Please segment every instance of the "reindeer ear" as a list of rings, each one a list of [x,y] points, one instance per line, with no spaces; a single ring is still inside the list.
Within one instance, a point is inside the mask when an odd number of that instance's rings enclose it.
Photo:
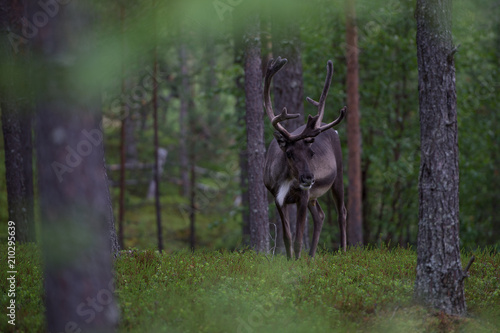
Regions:
[[[311,145],[313,142],[314,144],[315,138],[313,137],[308,137],[310,138],[305,138],[304,141],[306,144]]]
[[[284,136],[279,132],[278,131],[274,131],[274,133],[273,133],[276,140],[281,149],[285,149],[287,143]]]

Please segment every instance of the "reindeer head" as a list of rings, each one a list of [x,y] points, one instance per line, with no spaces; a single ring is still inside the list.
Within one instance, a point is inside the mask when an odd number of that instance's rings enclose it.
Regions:
[[[266,112],[275,130],[274,135],[277,142],[284,154],[293,178],[299,182],[300,187],[304,190],[311,188],[315,181],[314,175],[311,171],[309,166],[311,161],[314,157],[314,138],[322,132],[327,130],[340,123],[345,115],[346,107],[342,108],[339,117],[329,124],[323,124],[322,120],[324,113],[325,103],[332,77],[333,71],[333,64],[329,60],[327,64],[327,75],[322,93],[318,103],[307,96],[307,101],[318,108],[318,114],[314,116],[309,115],[308,119],[306,124],[291,134],[279,123],[285,120],[295,118],[300,114],[288,114],[286,107],[282,110],[281,114],[275,116],[272,106],[270,94],[270,84],[273,76],[286,64],[287,60],[279,57],[275,60],[271,59],[268,64],[265,80],[264,95],[264,101]]]

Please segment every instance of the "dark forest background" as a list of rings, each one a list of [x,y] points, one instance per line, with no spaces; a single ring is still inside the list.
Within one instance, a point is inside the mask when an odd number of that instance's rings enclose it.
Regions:
[[[78,77],[80,88],[99,87],[102,113],[102,130],[114,214],[117,226],[122,223],[123,248],[151,249],[157,247],[155,200],[152,187],[154,158],[153,76],[157,78],[157,95],[158,144],[165,158],[160,177],[160,200],[164,247],[169,251],[189,248],[232,249],[246,246],[245,219],[247,211],[243,163],[246,144],[241,21],[250,6],[247,0],[235,1],[135,1],[93,2],[91,19],[98,54],[90,54]],[[418,187],[420,155],[416,44],[415,1],[358,1],[356,5],[359,55],[359,84],[362,143],[362,169],[363,242],[367,244],[416,245],[418,217]],[[465,1],[454,1],[453,22],[454,43],[459,46],[455,55],[460,159],[460,238],[462,247],[472,248],[499,244],[500,217],[496,212],[500,195],[500,125],[499,104],[500,5],[494,0]],[[343,1],[313,0],[303,4],[283,2],[259,7],[261,52],[263,67],[271,57],[289,57],[296,51],[302,64],[302,89],[305,96],[318,97],[325,75],[325,64],[330,58],[334,64],[334,75],[324,119],[331,122],[346,102],[346,17]],[[330,250],[338,246],[336,214],[331,196],[323,196],[322,200],[326,218],[319,246]],[[0,141],[0,221],[8,221],[4,152],[4,141]],[[346,125],[337,127],[343,145],[344,169],[348,170]],[[120,157],[125,157],[123,203],[120,214]],[[30,76],[25,95],[37,94],[36,77]],[[268,120],[264,119],[266,147],[272,139],[272,130]],[[40,235],[39,213],[35,194],[35,234]],[[284,32],[272,28],[277,17],[290,29]],[[276,54],[276,35],[284,33],[280,38],[282,54]],[[313,107],[304,104],[305,115],[316,112]],[[275,219],[274,205],[270,203],[269,209],[271,222]],[[6,239],[7,228],[1,228],[0,239]],[[196,231],[192,239],[192,220]]]

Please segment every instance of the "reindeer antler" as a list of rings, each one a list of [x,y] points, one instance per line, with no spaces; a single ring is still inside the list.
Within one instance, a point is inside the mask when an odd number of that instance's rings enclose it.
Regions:
[[[266,112],[273,126],[278,131],[284,136],[288,138],[292,135],[279,123],[285,120],[295,118],[299,116],[299,114],[288,114],[286,107],[282,109],[282,113],[276,116],[274,114],[270,94],[270,84],[273,76],[287,63],[287,59],[279,57],[276,60],[272,59],[268,62],[267,71],[265,76],[264,97],[264,101]]]
[[[281,114],[275,116],[272,106],[270,94],[270,84],[273,76],[287,63],[287,59],[282,59],[279,56],[276,60],[272,59],[269,61],[265,78],[264,97],[266,112],[274,128],[284,136],[287,141],[294,142],[309,137],[314,137],[340,123],[343,119],[347,109],[346,105],[340,110],[340,114],[338,118],[329,124],[322,125],[326,98],[330,87],[333,74],[333,64],[330,59],[327,63],[327,75],[322,93],[318,102],[308,97],[306,100],[318,108],[318,114],[313,117],[309,115],[305,128],[300,134],[294,135],[291,134],[279,123],[285,120],[295,118],[299,116],[299,114],[288,114],[286,107],[283,109]]]
[[[327,65],[327,75],[325,81],[324,86],[319,102],[318,102],[314,100],[309,97],[306,98],[307,101],[318,108],[318,126],[321,126],[322,120],[323,119],[325,103],[331,83],[332,78],[333,74],[333,64],[331,60],[328,60]]]

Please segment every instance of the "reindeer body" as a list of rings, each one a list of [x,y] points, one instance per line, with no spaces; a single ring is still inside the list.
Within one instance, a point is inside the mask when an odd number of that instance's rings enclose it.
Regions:
[[[342,120],[345,114],[345,106],[341,111],[341,115],[334,122],[327,124],[321,122],[324,111],[324,104],[330,84],[333,68],[332,62],[328,63],[328,73],[323,92],[319,103],[308,98],[309,102],[318,107],[319,111],[317,116],[313,117],[309,116],[307,123],[289,134],[278,122],[299,116],[287,113],[286,107],[279,116],[275,116],[270,101],[270,84],[272,76],[283,67],[287,60],[279,58],[275,61],[271,60],[268,66],[265,84],[265,99],[266,111],[273,125],[276,129],[275,136],[268,149],[266,156],[264,175],[264,184],[275,198],[276,207],[280,215],[283,226],[283,236],[288,259],[292,258],[294,251],[296,259],[300,257],[307,210],[311,212],[314,224],[313,238],[310,252],[311,258],[315,255],[324,218],[324,214],[317,200],[331,188],[338,215],[338,221],[341,239],[340,243],[342,248],[346,251],[346,210],[344,205],[342,156],[339,137],[337,132],[331,128]],[[286,207],[290,204],[297,204],[297,221],[295,242],[292,250],[292,240],[289,220]]]

